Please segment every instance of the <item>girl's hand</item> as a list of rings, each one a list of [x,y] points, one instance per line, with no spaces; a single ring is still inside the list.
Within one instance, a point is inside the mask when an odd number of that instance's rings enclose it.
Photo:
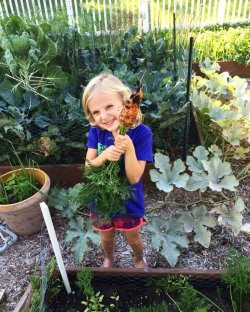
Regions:
[[[114,145],[112,145],[110,146],[102,152],[100,156],[102,156],[106,159],[104,160],[113,161],[117,161],[121,158],[119,157],[125,152],[121,149],[120,149]]]
[[[124,151],[125,153],[132,149],[133,149],[133,143],[131,139],[128,135],[124,134],[126,135],[117,135],[115,138],[115,146],[119,149]]]

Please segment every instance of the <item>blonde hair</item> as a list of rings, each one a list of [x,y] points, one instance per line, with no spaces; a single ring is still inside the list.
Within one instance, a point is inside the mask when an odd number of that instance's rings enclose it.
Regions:
[[[82,103],[84,112],[87,118],[91,125],[95,125],[94,119],[88,107],[89,102],[92,100],[96,93],[102,91],[109,94],[113,94],[118,95],[121,99],[124,104],[130,98],[132,91],[116,77],[113,74],[104,73],[97,76],[90,80],[84,91],[82,99]],[[142,122],[142,115],[140,110],[139,110],[136,121],[134,127]]]

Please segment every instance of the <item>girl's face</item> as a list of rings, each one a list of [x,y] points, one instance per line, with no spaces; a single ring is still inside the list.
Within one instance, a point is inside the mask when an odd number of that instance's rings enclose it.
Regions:
[[[120,124],[119,119],[120,114],[123,107],[123,103],[119,95],[104,93],[106,92],[100,92],[91,99],[88,104],[88,108],[97,126],[98,126],[113,133],[116,133]]]

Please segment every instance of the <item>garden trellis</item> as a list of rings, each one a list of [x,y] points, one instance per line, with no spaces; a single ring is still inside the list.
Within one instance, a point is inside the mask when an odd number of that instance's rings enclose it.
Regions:
[[[65,11],[65,17],[69,25],[77,27],[81,31],[93,31],[98,32],[103,31],[108,32],[112,30],[126,29],[133,24],[138,26],[138,28],[145,31],[156,28],[169,28],[172,24],[172,15],[174,11],[177,14],[180,26],[202,26],[214,24],[235,23],[250,21],[250,0],[126,0],[122,1],[114,0],[46,0],[42,1],[38,0],[2,0],[0,3],[0,17],[3,18],[11,14],[23,15],[31,20],[35,19],[38,21],[42,19],[50,21],[61,10]]]

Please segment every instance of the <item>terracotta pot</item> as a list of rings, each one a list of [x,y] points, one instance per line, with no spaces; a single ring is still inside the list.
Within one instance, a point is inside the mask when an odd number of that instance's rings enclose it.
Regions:
[[[30,235],[40,232],[43,221],[43,218],[40,207],[40,203],[46,200],[46,195],[50,188],[50,178],[46,173],[39,169],[33,169],[27,168],[24,170],[34,170],[35,179],[41,187],[39,192],[36,193],[27,199],[16,203],[10,204],[0,204],[0,216],[6,223],[9,228],[17,234],[22,235]],[[12,174],[23,169],[17,169],[6,173],[1,176],[2,179],[5,180]]]

